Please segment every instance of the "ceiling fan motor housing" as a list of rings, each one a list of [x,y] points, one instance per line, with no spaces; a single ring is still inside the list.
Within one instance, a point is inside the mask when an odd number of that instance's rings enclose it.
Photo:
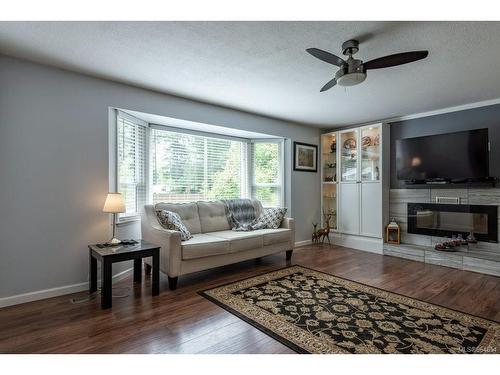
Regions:
[[[343,66],[337,71],[336,76],[336,80],[338,85],[346,87],[347,86],[353,86],[362,83],[366,78],[366,72],[364,71],[362,61],[360,60],[349,58]]]

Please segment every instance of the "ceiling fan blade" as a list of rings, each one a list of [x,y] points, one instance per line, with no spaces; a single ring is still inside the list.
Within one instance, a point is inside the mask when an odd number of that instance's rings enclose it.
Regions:
[[[341,66],[346,63],[345,62],[345,61],[339,57],[335,55],[317,48],[310,48],[306,49],[306,51],[313,56],[323,61],[340,67]]]
[[[323,92],[330,89],[331,88],[336,85],[337,81],[336,82],[336,78],[334,78],[331,80],[321,88],[320,92]]]
[[[374,69],[386,68],[409,63],[422,59],[426,58],[428,55],[428,51],[422,50],[424,51],[414,51],[390,55],[375,59],[367,62],[363,64],[365,70]]]

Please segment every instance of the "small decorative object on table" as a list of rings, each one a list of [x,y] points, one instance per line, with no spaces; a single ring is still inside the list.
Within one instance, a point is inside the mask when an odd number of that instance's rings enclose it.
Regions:
[[[119,245],[113,244],[112,244],[109,242],[98,244],[96,244],[97,247],[103,249],[101,248],[112,247],[116,247],[120,245],[132,245],[138,244],[138,241],[132,239],[130,240],[121,240],[120,244]]]
[[[387,225],[386,230],[386,242],[389,244],[400,244],[401,238],[400,227],[395,218],[391,218],[391,222]]]

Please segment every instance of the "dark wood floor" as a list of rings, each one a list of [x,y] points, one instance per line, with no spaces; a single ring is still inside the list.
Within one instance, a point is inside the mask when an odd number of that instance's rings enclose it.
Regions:
[[[86,296],[84,292],[0,309],[0,353],[291,353],[288,348],[197,294],[201,290],[280,268],[286,265],[284,255],[267,257],[258,262],[252,260],[180,278],[178,290],[168,291],[166,277],[161,276],[161,296],[151,297],[150,283],[148,278],[140,285],[135,285],[129,297],[113,300],[113,309],[104,311],[99,308],[99,299],[76,305],[69,302],[70,297]],[[500,321],[500,278],[363,252],[340,247],[324,245],[304,246],[295,250],[292,263],[302,265],[426,301],[490,319]],[[114,285],[122,287],[131,286],[133,281],[130,277]]]

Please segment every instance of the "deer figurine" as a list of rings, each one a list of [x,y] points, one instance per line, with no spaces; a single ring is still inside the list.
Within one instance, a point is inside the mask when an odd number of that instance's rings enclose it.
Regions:
[[[318,240],[321,239],[321,243],[324,243],[325,237],[328,241],[329,244],[330,242],[329,236],[331,227],[330,226],[330,220],[332,216],[332,214],[328,214],[326,218],[326,227],[321,229],[317,231],[318,239]]]
[[[318,231],[317,229],[318,223],[314,223],[313,221],[312,226],[313,224],[312,242],[314,243],[318,243],[319,241]]]

